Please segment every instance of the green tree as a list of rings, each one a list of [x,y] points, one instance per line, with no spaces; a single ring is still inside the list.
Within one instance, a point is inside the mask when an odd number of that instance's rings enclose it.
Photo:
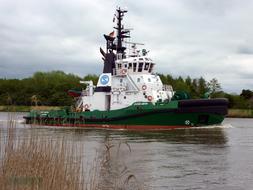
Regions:
[[[208,90],[207,84],[204,78],[202,77],[201,76],[198,80],[198,90],[199,96],[203,96]]]
[[[246,99],[251,99],[249,98],[253,97],[253,92],[251,90],[247,89],[248,90],[243,89],[240,95],[242,97]]]
[[[99,77],[96,75],[89,74],[87,75],[83,78],[85,81],[89,81],[89,80],[93,81],[93,84],[97,84],[98,80]]]
[[[207,84],[208,88],[210,93],[213,94],[218,92],[221,91],[221,85],[220,84],[216,78],[214,78],[210,80]]]
[[[187,76],[186,80],[185,78],[185,83],[189,86],[193,85],[192,84],[192,78],[191,80],[190,76]]]

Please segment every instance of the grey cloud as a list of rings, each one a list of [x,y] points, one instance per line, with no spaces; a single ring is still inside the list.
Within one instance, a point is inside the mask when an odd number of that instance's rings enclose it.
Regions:
[[[248,0],[241,1],[233,0],[161,0],[151,1],[141,0],[137,2],[133,0],[123,1],[75,0],[71,1],[63,0],[25,0],[21,1],[15,0],[6,1],[0,0],[0,77],[26,77],[37,71],[61,70],[74,73],[81,76],[88,73],[99,73],[102,69],[102,63],[99,51],[100,46],[104,47],[104,40],[101,34],[111,32],[113,26],[112,19],[116,6],[120,5],[128,8],[129,12],[124,20],[125,26],[136,29],[131,32],[134,41],[145,43],[152,57],[156,61],[158,72],[187,76],[198,77],[203,76],[209,79],[214,77],[218,78],[225,90],[238,92],[243,88],[253,89],[252,81],[244,79],[253,74],[248,63],[253,59],[248,57],[252,52],[251,46],[253,39],[252,35],[253,31],[252,1]],[[237,57],[235,60],[226,60],[227,57]],[[237,55],[247,56],[247,64],[244,57],[239,57]],[[238,85],[234,85],[237,81],[244,81]]]
[[[238,53],[241,54],[253,54],[253,47],[241,46],[243,47],[239,47],[238,49]]]

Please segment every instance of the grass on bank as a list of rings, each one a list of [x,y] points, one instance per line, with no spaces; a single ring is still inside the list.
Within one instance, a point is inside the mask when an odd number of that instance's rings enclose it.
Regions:
[[[14,105],[8,106],[2,106],[4,105],[0,106],[0,111],[3,112],[29,112],[31,110],[46,110],[44,111],[51,110],[58,110],[62,108],[63,107],[57,106],[12,106]]]
[[[63,108],[64,107],[56,106],[0,106],[0,111],[5,112],[29,112],[31,110],[46,110],[44,111],[51,110],[58,110]],[[229,109],[227,117],[247,118],[253,118],[253,109]]]
[[[253,118],[253,109],[229,109],[228,113],[228,117],[244,118]]]

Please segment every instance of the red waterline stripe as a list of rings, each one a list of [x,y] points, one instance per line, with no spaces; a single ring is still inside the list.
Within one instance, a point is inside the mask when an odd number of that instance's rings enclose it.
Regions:
[[[183,126],[185,125],[179,126],[172,126],[154,125],[120,125],[102,124],[52,124],[50,125],[44,125],[44,126],[69,127],[80,127],[85,128],[108,129],[112,129],[135,130],[165,130],[176,129],[185,128],[189,128],[192,126]]]

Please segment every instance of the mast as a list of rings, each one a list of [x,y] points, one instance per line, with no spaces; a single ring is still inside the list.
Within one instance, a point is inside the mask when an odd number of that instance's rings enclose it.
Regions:
[[[122,22],[124,15],[127,11],[128,10],[124,10],[119,7],[119,8],[116,9],[116,13],[114,18],[118,19],[117,20],[117,25],[113,28],[117,30],[116,31],[117,36],[115,38],[114,33],[114,31],[112,32],[108,35],[104,34],[104,38],[106,39],[106,51],[104,51],[101,47],[100,49],[100,53],[101,53],[103,57],[102,58],[104,62],[103,74],[104,73],[111,73],[113,76],[114,74],[113,70],[115,69],[115,60],[117,59],[117,55],[119,55],[120,59],[126,57],[125,54],[126,47],[123,47],[122,43],[125,38],[130,38],[130,29],[124,29]],[[115,53],[114,51],[116,51],[116,55]]]
[[[117,26],[113,28],[115,28],[117,32],[117,36],[116,49],[117,54],[120,53],[123,55],[125,54],[126,47],[123,47],[122,43],[125,37],[126,38],[130,38],[130,31],[126,29],[125,30],[123,24],[122,26],[122,21],[125,13],[127,13],[127,10],[124,10],[119,7],[119,8],[116,9],[116,12]]]

